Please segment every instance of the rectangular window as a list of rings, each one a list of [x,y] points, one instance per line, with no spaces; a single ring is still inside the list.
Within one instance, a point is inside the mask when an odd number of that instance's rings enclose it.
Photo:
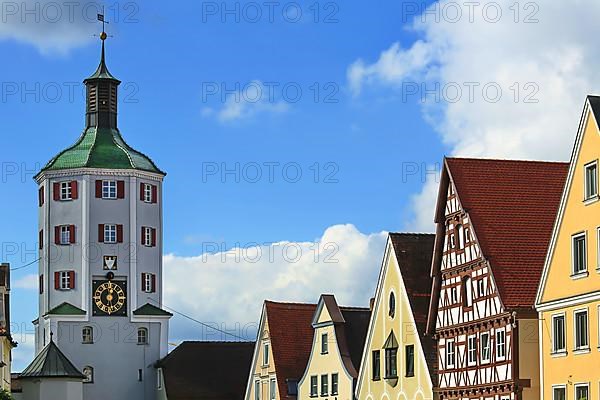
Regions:
[[[590,400],[589,397],[589,385],[587,384],[576,384],[575,387],[575,400]]]
[[[321,354],[327,354],[328,352],[328,335],[329,334],[325,333],[321,335]]]
[[[92,327],[87,326],[83,328],[82,333],[82,342],[85,344],[92,344],[93,342],[93,331]]]
[[[496,357],[500,359],[504,359],[506,356],[506,334],[505,330],[500,330],[496,331]]]
[[[152,203],[152,185],[146,184],[142,184],[143,186],[143,201],[147,203]]]
[[[270,400],[275,400],[276,398],[276,380],[274,379],[270,379]]]
[[[71,182],[61,182],[60,185],[60,200],[72,200],[72,187]]]
[[[105,199],[117,199],[117,182],[115,181],[102,181],[102,198]]]
[[[60,290],[68,290],[72,288],[72,280],[71,282],[72,275],[71,271],[61,271],[59,277],[60,275],[60,281],[59,286]]]
[[[113,224],[105,224],[104,227],[104,243],[117,243],[117,226]]]
[[[327,396],[328,394],[328,375],[324,374],[325,375],[321,375],[321,396]]]
[[[553,387],[553,391],[552,400],[566,400],[566,387]]]
[[[565,331],[565,315],[557,315],[552,317],[552,349],[553,353],[563,352],[566,350]]]
[[[468,362],[471,363],[476,363],[477,359],[477,337],[475,336],[472,336],[468,337]]]
[[[70,226],[68,225],[64,225],[60,227],[60,244],[63,245],[69,244],[71,240],[70,235]]]
[[[142,273],[142,282],[143,292],[148,293],[153,293],[155,290],[155,274],[146,273]]]
[[[310,395],[312,397],[317,397],[318,395],[318,377],[316,376],[311,376],[310,380],[311,384]]]
[[[156,244],[156,230],[155,228],[147,227],[142,227],[142,245],[148,247],[154,247]]]
[[[454,286],[450,289],[451,293],[451,304],[454,304],[458,302],[458,291],[456,286]]]
[[[385,378],[397,378],[397,348],[389,348],[385,350]]]
[[[597,168],[597,162],[595,161],[585,166],[585,200],[590,199],[598,195],[598,184],[597,177],[598,173]]]
[[[446,342],[446,367],[449,368],[453,368],[455,365],[455,342],[452,340]]]
[[[259,380],[255,381],[255,390],[254,396],[255,400],[260,400],[261,397],[260,392],[261,388],[261,384]]]
[[[582,349],[589,349],[588,328],[588,314],[587,309],[583,311],[577,311],[574,313],[575,333],[575,350]]]
[[[413,377],[414,375],[414,366],[415,362],[414,345],[406,345],[405,348],[405,376],[408,377]]]
[[[263,366],[268,366],[269,364],[269,343],[264,343],[263,346]]]
[[[331,395],[338,395],[339,377],[340,376],[336,373],[335,373],[331,375]]]
[[[581,233],[572,237],[572,248],[573,262],[573,266],[572,270],[573,274],[577,274],[582,273],[587,271],[586,254],[586,237],[585,233]]]
[[[480,335],[481,351],[481,361],[484,362],[489,362],[490,360],[490,337],[489,333],[483,333]]]
[[[163,373],[162,368],[158,368],[157,371],[157,389],[162,389]]]
[[[380,373],[380,350],[376,350],[372,352],[372,379],[375,380],[379,380],[381,376]]]

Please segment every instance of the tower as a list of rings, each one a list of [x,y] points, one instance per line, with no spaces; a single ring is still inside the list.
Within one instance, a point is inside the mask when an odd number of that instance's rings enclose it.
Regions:
[[[162,185],[165,175],[150,158],[129,146],[122,137],[117,124],[117,102],[119,81],[107,69],[105,57],[105,42],[107,35],[103,32],[100,64],[92,76],[84,80],[86,87],[86,108],[85,129],[75,144],[56,155],[35,177],[39,190],[39,316],[35,323],[36,355],[49,344],[52,332],[56,345],[86,377],[83,387],[84,400],[113,399],[155,399],[157,378],[154,363],[167,354],[168,325],[171,314],[161,309],[162,295]]]

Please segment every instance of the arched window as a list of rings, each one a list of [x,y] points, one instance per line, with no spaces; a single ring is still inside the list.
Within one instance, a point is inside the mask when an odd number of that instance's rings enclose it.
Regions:
[[[395,295],[394,292],[390,292],[389,299],[389,316],[393,319],[395,315],[396,305]]]
[[[148,344],[148,330],[145,328],[139,328],[137,334],[137,344],[140,345],[144,345]]]
[[[85,344],[92,344],[93,342],[93,328],[90,326],[84,326],[82,330],[82,343]]]
[[[83,381],[83,383],[93,383],[94,381],[94,371],[93,367],[89,366],[85,366],[82,371],[85,377]]]

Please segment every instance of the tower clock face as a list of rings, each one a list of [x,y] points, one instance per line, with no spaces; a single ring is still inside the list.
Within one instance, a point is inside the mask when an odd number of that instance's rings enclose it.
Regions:
[[[126,281],[104,280],[93,280],[93,296],[92,300],[93,304],[93,316],[127,316],[127,300],[126,296],[127,290]]]

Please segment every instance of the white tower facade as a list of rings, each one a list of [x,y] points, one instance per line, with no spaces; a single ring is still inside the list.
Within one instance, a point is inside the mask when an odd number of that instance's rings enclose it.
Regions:
[[[103,40],[101,62],[96,72],[84,82],[87,88],[86,128],[76,143],[53,158],[35,178],[39,186],[39,317],[34,323],[36,331],[36,355],[48,344],[52,331],[54,341],[60,349],[86,377],[84,385],[84,399],[155,399],[157,379],[154,363],[167,354],[168,325],[171,314],[162,309],[162,185],[165,174],[146,156],[127,145],[117,128],[117,101],[119,81],[110,74],[106,66]]]

